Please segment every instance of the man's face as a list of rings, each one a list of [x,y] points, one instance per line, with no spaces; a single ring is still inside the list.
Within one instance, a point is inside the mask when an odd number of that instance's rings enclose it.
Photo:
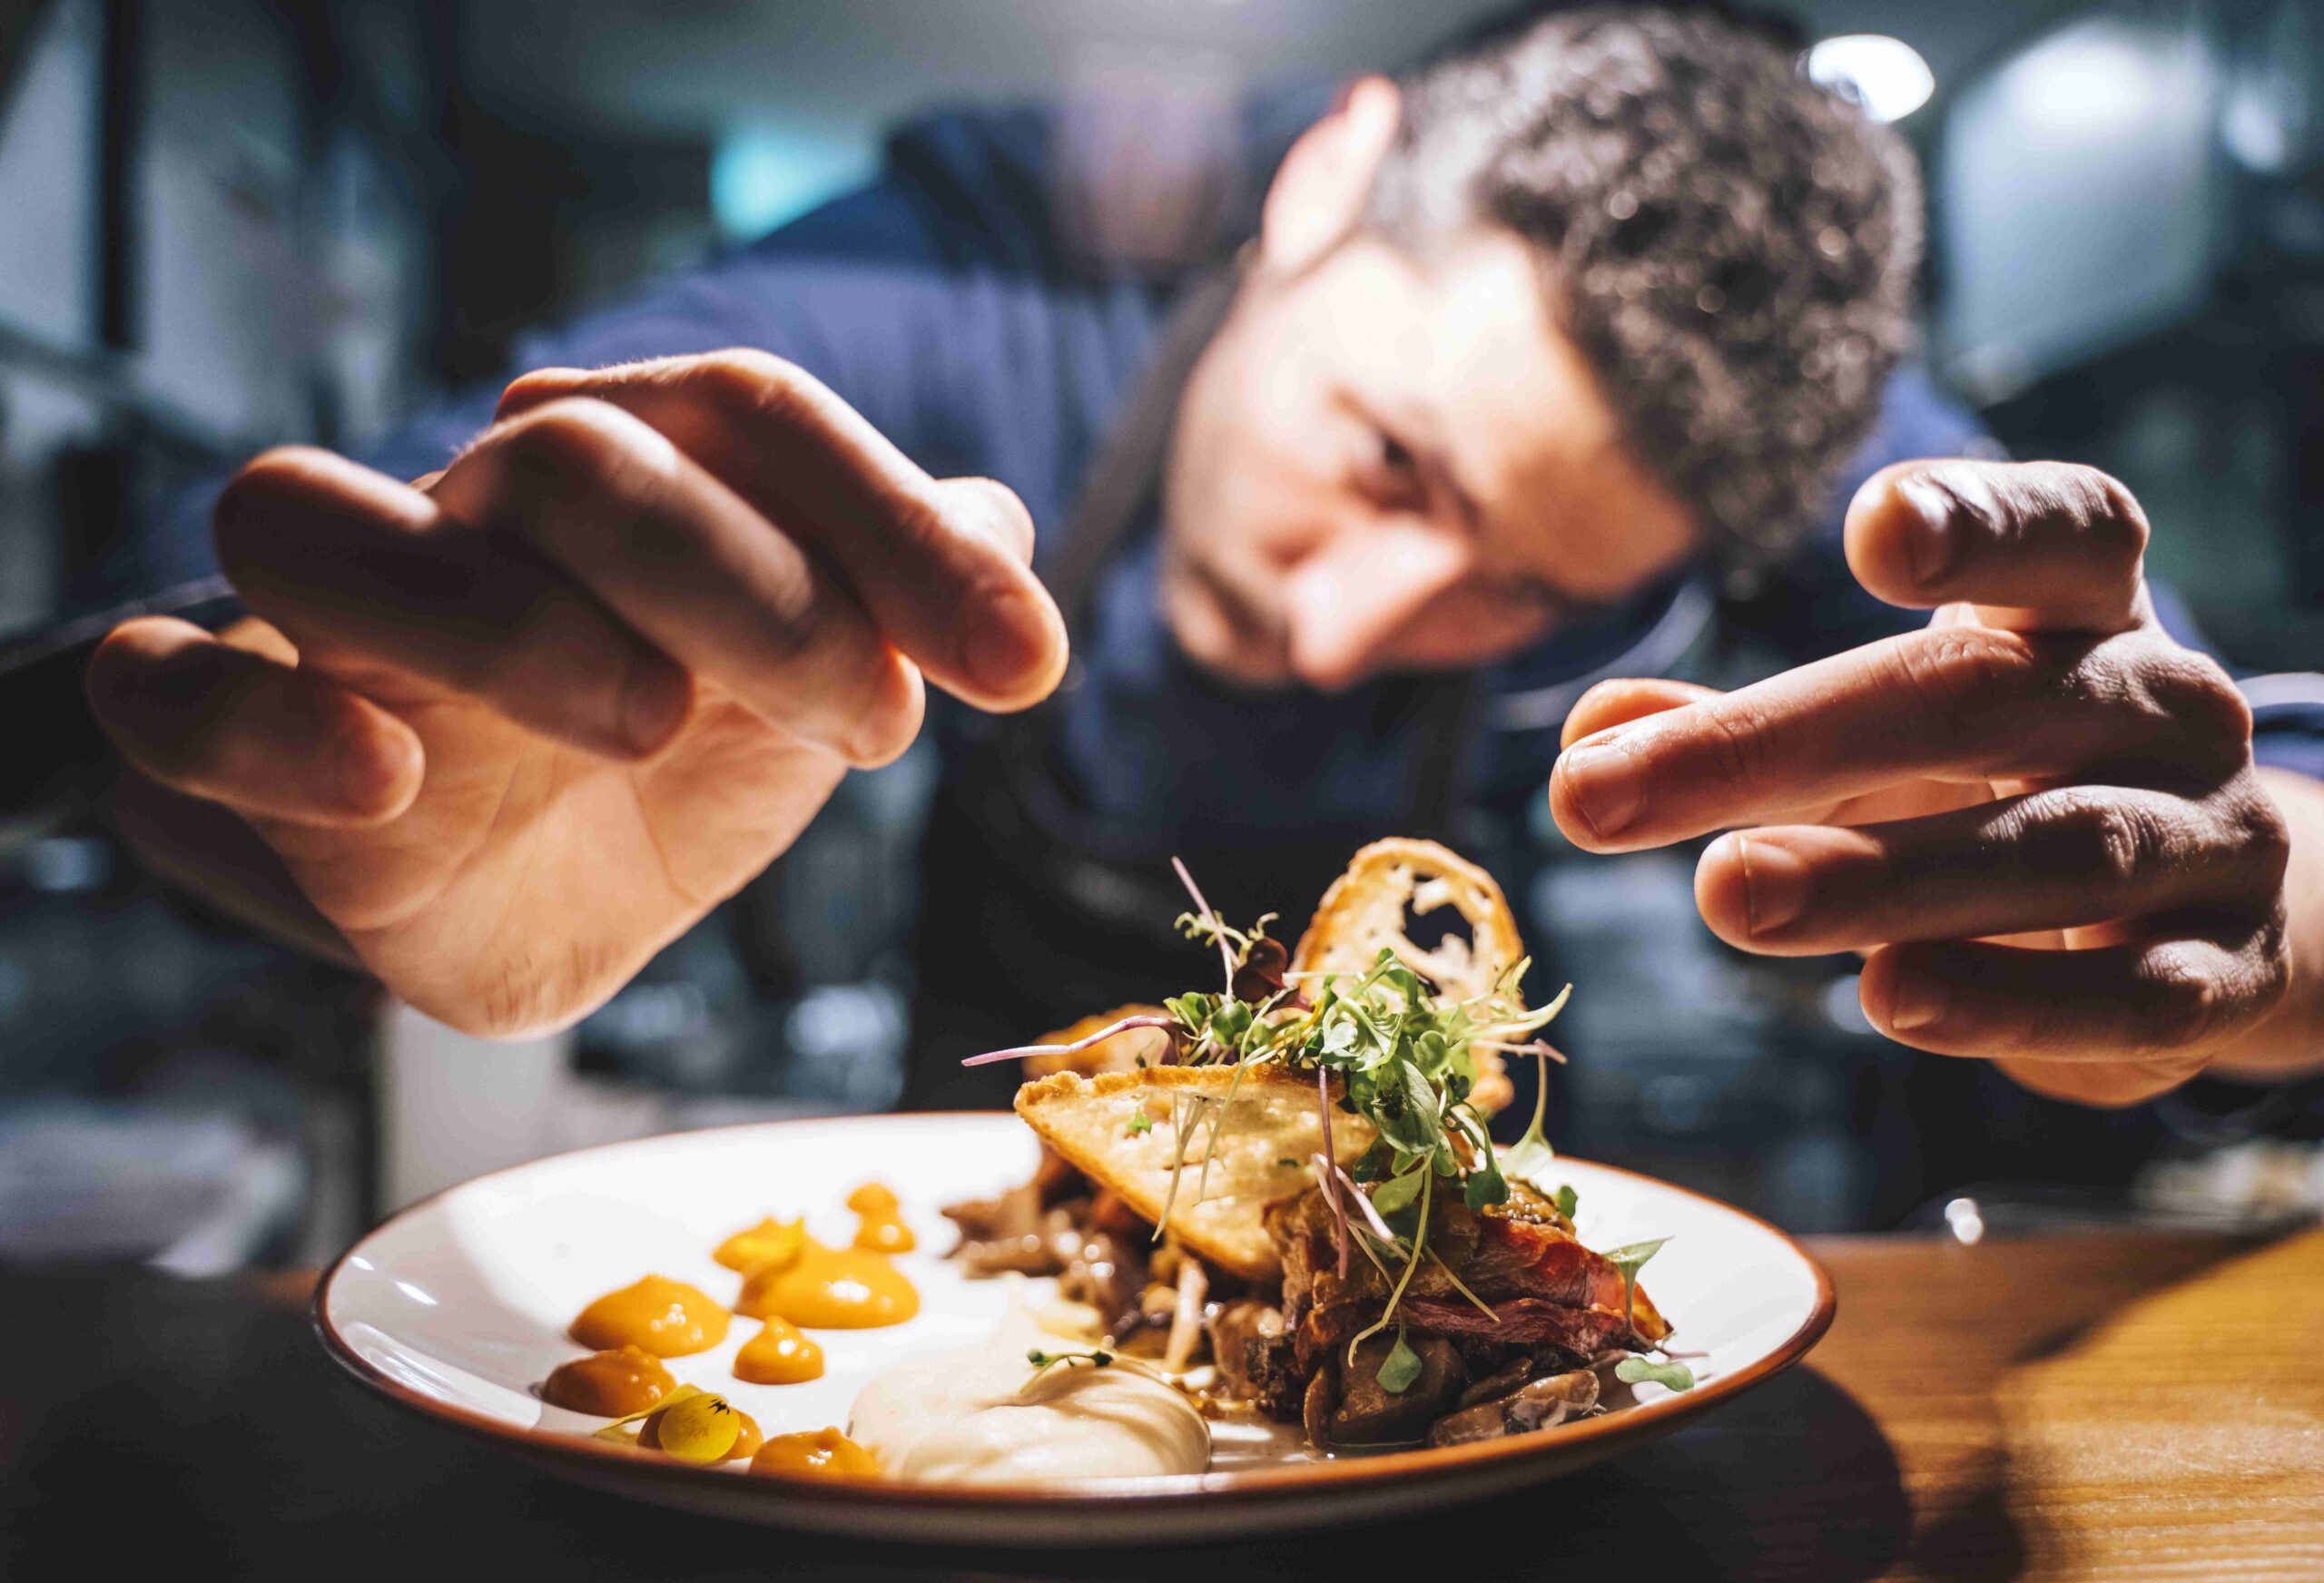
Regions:
[[[1449,239],[1420,257],[1370,235],[1354,235],[1294,272],[1259,267],[1195,371],[1183,399],[1166,478],[1163,600],[1181,646],[1206,668],[1246,683],[1341,689],[1383,673],[1468,667],[1510,654],[1589,609],[1618,601],[1684,558],[1698,541],[1691,516],[1627,453],[1616,418],[1579,351],[1553,324],[1531,252],[1512,231],[1482,228]]]

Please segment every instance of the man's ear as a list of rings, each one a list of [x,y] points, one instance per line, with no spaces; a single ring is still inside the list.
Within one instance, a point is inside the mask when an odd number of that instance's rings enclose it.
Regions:
[[[1401,93],[1389,79],[1376,75],[1359,78],[1349,86],[1337,106],[1298,136],[1272,181],[1263,209],[1260,244],[1261,260],[1268,270],[1295,274],[1318,260],[1354,229],[1368,202],[1376,174],[1396,132],[1401,113]]]

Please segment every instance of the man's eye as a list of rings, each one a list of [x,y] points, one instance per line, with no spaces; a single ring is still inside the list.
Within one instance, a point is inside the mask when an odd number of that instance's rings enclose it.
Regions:
[[[1397,509],[1417,509],[1426,503],[1427,485],[1416,453],[1393,436],[1379,430],[1376,448],[1361,467],[1359,482],[1365,492],[1384,506]]]

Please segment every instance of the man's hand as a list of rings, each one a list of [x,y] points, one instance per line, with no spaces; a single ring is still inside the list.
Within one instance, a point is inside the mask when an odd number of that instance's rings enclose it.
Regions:
[[[1937,611],[1928,628],[1800,668],[1728,695],[1662,682],[1613,682],[1592,690],[1573,711],[1549,795],[1561,829],[1591,851],[1637,850],[1730,828],[1702,856],[1696,896],[1712,930],[1738,948],[1774,955],[1866,951],[1860,998],[1872,1023],[1901,1042],[1937,1053],[1991,1058],[2037,1092],[2096,1104],[2129,1104],[2175,1086],[2214,1062],[2281,1071],[2303,1058],[2283,1035],[2311,1017],[2278,1018],[2294,975],[2287,926],[2288,825],[2251,765],[2250,710],[2217,665],[2174,643],[2157,624],[2141,571],[2148,527],[2136,502],[2111,477],[2076,467],[1948,462],[1895,466],[1865,485],[1846,526],[1848,561],[1864,586],[1891,604]]]
[[[457,1027],[508,1037],[573,1021],[790,844],[847,770],[891,761],[914,739],[923,715],[923,676],[980,708],[1014,710],[1047,694],[1065,664],[1064,624],[1029,567],[1033,526],[1012,493],[986,480],[933,481],[822,385],[770,356],[737,351],[591,372],[544,370],[509,387],[493,428],[443,472],[409,487],[321,451],[282,449],[254,461],[225,492],[214,525],[222,564],[256,618],[218,638],[166,618],[126,622],[98,650],[87,683],[97,716],[134,772],[123,818],[148,855],[232,909],[353,956],[411,1003]]]

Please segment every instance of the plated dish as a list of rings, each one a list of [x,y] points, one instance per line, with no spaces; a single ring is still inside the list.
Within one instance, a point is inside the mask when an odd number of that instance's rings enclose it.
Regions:
[[[1027,1543],[1228,1534],[1412,1509],[1541,1480],[1661,1432],[1797,1360],[1830,1322],[1830,1289],[1810,1260],[1772,1227],[1678,1188],[1549,1153],[1535,1124],[1516,1146],[1493,1149],[1483,1126],[1559,1001],[1528,1008],[1513,929],[1491,880],[1440,849],[1385,842],[1360,855],[1294,950],[1216,918],[1192,887],[1185,927],[1209,954],[1214,985],[993,1057],[1032,1067],[1014,1116],[888,1116],[773,1124],[595,1149],[485,1177],[405,1213],[365,1239],[326,1277],[316,1312],[327,1347],[369,1386],[574,1479],[666,1503],[831,1530]],[[1462,927],[1423,947],[1413,921],[1449,906]]]

